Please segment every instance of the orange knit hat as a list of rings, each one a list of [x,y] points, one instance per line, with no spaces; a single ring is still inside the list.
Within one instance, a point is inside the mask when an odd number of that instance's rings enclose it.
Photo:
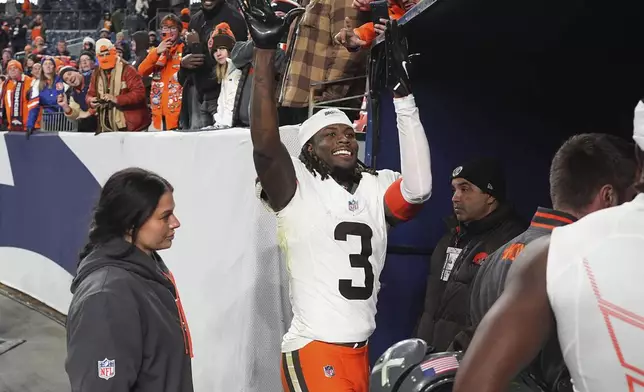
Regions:
[[[224,47],[230,52],[236,42],[235,36],[227,23],[223,22],[215,26],[211,34],[211,36],[208,42],[208,46],[210,53],[214,52],[218,48]]]

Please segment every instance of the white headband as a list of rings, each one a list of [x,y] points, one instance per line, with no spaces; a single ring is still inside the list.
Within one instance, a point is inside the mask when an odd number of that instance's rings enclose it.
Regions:
[[[635,109],[634,118],[634,127],[633,138],[641,150],[644,150],[644,104],[640,101]]]
[[[324,109],[318,112],[304,122],[300,127],[298,135],[298,140],[300,149],[319,131],[326,127],[335,124],[341,124],[353,127],[353,124],[345,113],[338,109],[332,108],[328,109]]]

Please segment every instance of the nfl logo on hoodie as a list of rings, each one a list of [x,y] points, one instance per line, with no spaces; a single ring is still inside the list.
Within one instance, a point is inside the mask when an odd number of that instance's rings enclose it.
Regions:
[[[98,375],[100,379],[108,380],[115,376],[115,360],[109,360],[106,358],[102,361],[98,361]]]

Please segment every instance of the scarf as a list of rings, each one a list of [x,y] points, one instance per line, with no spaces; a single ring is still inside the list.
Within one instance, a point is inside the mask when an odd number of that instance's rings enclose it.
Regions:
[[[157,67],[156,71],[160,71],[163,67],[164,68],[167,63],[168,59],[172,59],[176,53],[180,40],[176,40],[178,41],[171,47],[159,56],[157,61],[155,64],[156,68]]]
[[[99,98],[108,93],[116,97],[120,94],[123,72],[124,63],[121,61],[117,61],[115,66],[111,71],[111,75],[108,82],[108,75],[102,68],[97,68],[98,76],[96,82],[96,93]],[[113,132],[122,131],[127,129],[124,113],[115,106],[99,107],[97,110],[99,121],[99,125],[96,134],[104,132]]]
[[[12,92],[12,94],[9,98],[12,104],[10,116],[6,119],[7,123],[5,124],[9,131],[24,131],[23,117],[24,101],[23,92],[24,94],[24,77],[21,77],[21,80],[15,82],[15,87]],[[3,87],[2,109],[4,113],[4,97],[6,93],[6,86],[9,82],[8,80]]]
[[[6,87],[9,82],[7,79],[2,85],[1,91],[0,94],[0,132],[2,132],[7,131],[7,127],[5,115],[6,115],[5,110],[5,102],[7,90]]]

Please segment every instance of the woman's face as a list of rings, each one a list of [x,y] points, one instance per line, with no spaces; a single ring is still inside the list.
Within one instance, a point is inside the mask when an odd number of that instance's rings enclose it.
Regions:
[[[7,61],[11,60],[12,56],[11,54],[7,52],[3,52],[2,57],[2,59],[5,61]]]
[[[225,64],[228,57],[228,50],[225,48],[218,48],[214,54],[214,57],[218,64]]]
[[[175,204],[172,192],[166,192],[160,199],[155,210],[148,220],[142,225],[138,232],[135,244],[138,248],[149,254],[153,251],[171,248],[175,233],[175,230],[180,227],[180,223],[174,213]]]
[[[42,65],[41,64],[36,62],[33,66],[31,72],[32,72],[32,76],[37,79],[41,77],[42,67]]]
[[[29,58],[28,60],[27,58],[26,64],[27,68],[32,68],[34,64],[34,63],[33,59]]]
[[[49,60],[42,62],[42,72],[46,75],[52,75],[54,72],[55,67],[53,61]]]
[[[130,42],[131,50],[134,52],[136,52],[136,42],[133,40]]]
[[[82,72],[86,72],[92,70],[93,68],[93,63],[89,56],[85,55],[84,55],[82,56],[81,56],[79,61],[80,63],[80,67],[79,67]]]

